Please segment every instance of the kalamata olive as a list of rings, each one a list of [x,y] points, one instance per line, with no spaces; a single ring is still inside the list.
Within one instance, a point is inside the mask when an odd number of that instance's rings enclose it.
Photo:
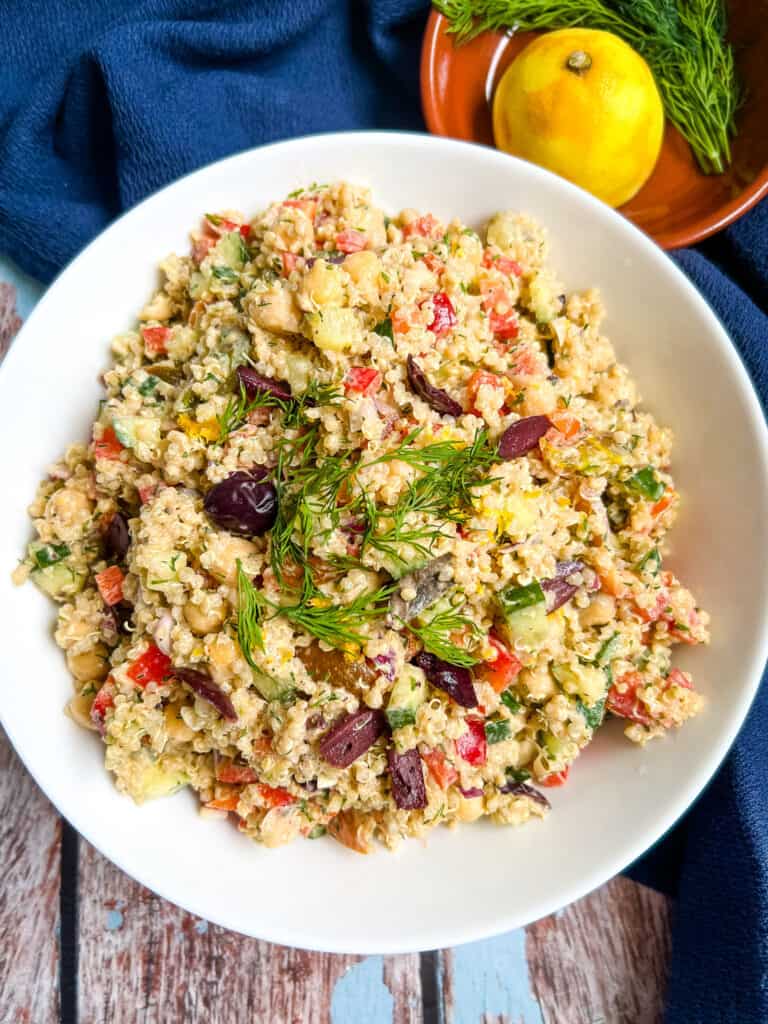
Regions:
[[[194,692],[207,701],[219,711],[223,717],[231,721],[235,721],[239,718],[230,699],[212,679],[208,674],[195,669],[174,667],[171,673],[174,677],[188,686]]]
[[[105,554],[117,561],[122,561],[125,557],[130,546],[131,540],[130,533],[126,519],[120,512],[115,512],[111,518],[104,533]]]
[[[423,650],[412,659],[412,663],[422,669],[431,685],[446,692],[457,704],[467,708],[473,708],[479,705],[469,669],[465,667],[452,665]]]
[[[548,809],[552,806],[546,797],[535,788],[525,783],[519,782],[511,781],[499,788],[499,792],[507,795],[524,796],[529,798],[540,805]]]
[[[442,414],[458,417],[464,413],[460,404],[449,395],[446,391],[431,384],[426,375],[410,354],[407,359],[407,376],[411,389],[435,411]]]
[[[583,570],[583,563],[576,561],[557,562],[555,577],[541,581],[541,587],[545,595],[548,613],[556,610],[572,598],[579,588],[578,586],[568,582],[568,577]]]
[[[263,375],[248,366],[241,365],[237,367],[236,374],[239,383],[245,391],[249,399],[253,399],[258,394],[268,394],[282,400],[290,400],[292,396],[290,384],[284,380],[280,380]]]
[[[319,252],[316,256],[310,257],[306,259],[306,266],[308,269],[314,266],[318,259],[322,259],[327,263],[335,265],[341,265],[347,256],[343,253],[337,252]]]
[[[391,747],[388,752],[388,764],[391,781],[392,793],[396,806],[400,809],[407,810],[424,808],[427,803],[427,798],[421,758],[418,752],[415,748],[399,754]]]
[[[264,534],[274,525],[278,509],[277,492],[264,467],[257,466],[248,471],[237,471],[210,489],[204,498],[204,507],[208,516],[214,524],[232,533],[244,536],[256,536]]]
[[[335,767],[346,768],[370,748],[370,747],[386,729],[386,716],[382,710],[364,707],[346,716],[332,727],[319,743],[319,752],[323,759]]]
[[[324,651],[317,642],[313,641],[309,646],[296,649],[296,655],[316,682],[328,682],[345,688],[359,694],[367,691],[377,678],[378,670],[363,657],[350,658],[347,654],[339,650]]]
[[[501,460],[512,460],[525,454],[536,446],[541,438],[549,429],[551,425],[547,416],[537,415],[523,418],[508,426],[501,436],[498,452]]]

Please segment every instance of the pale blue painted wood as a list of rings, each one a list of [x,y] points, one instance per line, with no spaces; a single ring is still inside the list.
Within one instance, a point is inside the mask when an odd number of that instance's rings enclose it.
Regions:
[[[41,283],[23,272],[17,266],[4,256],[0,255],[0,281],[5,281],[13,285],[17,292],[17,311],[22,320],[26,319],[45,290],[45,286]]]
[[[352,966],[336,983],[331,1002],[331,1024],[396,1024],[393,1020],[393,1012],[394,1000],[383,979],[383,958],[378,956],[368,958]]]
[[[480,1024],[485,1013],[490,1017],[501,1015],[517,1024],[544,1024],[540,1008],[530,990],[525,943],[525,931],[520,929],[499,937],[458,947],[453,952],[452,990],[453,994],[453,1024]]]

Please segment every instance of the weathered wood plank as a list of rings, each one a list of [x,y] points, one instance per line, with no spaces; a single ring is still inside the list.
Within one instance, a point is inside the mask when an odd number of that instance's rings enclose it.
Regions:
[[[527,956],[532,990],[540,1003],[545,1024],[655,1024],[662,1019],[670,950],[670,904],[666,897],[628,879],[618,877],[559,914],[530,925],[527,931]]]
[[[367,1024],[421,1024],[418,957],[367,958],[314,954],[249,939],[200,920],[158,898],[123,874],[81,839],[80,892],[79,1021],[85,1024],[159,1024],[177,1020],[190,1024],[230,1024],[234,1021],[268,1021],[272,1024],[331,1024],[359,1024],[363,1010]]]
[[[615,878],[605,886],[559,913],[502,937],[441,952],[441,984],[442,1010],[446,1024],[619,1024],[656,1024],[661,1020],[670,948],[669,905],[664,896],[624,878]]]
[[[0,1021],[16,1024],[55,1024],[59,1013],[58,990],[58,946],[61,824],[58,815],[23,767],[0,728],[0,806],[4,810],[0,819],[0,862],[3,868],[3,882],[0,888]]]

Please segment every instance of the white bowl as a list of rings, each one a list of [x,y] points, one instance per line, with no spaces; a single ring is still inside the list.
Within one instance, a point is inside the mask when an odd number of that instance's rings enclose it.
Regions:
[[[308,137],[247,152],[194,173],[151,197],[107,229],[57,278],[20,333],[0,374],[0,429],[5,440],[5,495],[0,512],[0,585],[4,630],[0,703],[3,724],[22,759],[53,803],[92,844],[141,883],[203,918],[264,940],[327,951],[394,953],[455,945],[524,925],[581,896],[624,868],[666,832],[704,787],[733,741],[758,685],[767,651],[768,449],[764,419],[746,373],[725,332],[702,298],[659,248],[624,219],[586,193],[545,171],[487,148],[416,134],[363,133]],[[46,467],[71,439],[86,437],[101,392],[96,376],[108,363],[108,339],[129,326],[154,282],[157,262],[171,250],[185,251],[188,231],[204,211],[232,207],[251,213],[302,184],[341,178],[368,183],[385,209],[414,207],[479,225],[501,208],[526,209],[551,230],[553,262],[569,289],[599,285],[608,307],[607,331],[637,380],[649,408],[676,432],[673,469],[684,503],[669,562],[712,614],[714,641],[709,649],[685,649],[678,658],[709,699],[707,710],[675,735],[638,749],[623,739],[619,723],[609,724],[576,765],[565,788],[550,793],[554,812],[543,822],[512,830],[486,824],[436,832],[426,846],[411,840],[395,855],[361,857],[326,839],[271,851],[254,845],[226,823],[201,820],[188,793],[138,808],[117,793],[102,765],[102,744],[62,714],[71,686],[61,654],[51,639],[52,605],[31,585],[16,590],[8,578],[31,532],[25,510]]]

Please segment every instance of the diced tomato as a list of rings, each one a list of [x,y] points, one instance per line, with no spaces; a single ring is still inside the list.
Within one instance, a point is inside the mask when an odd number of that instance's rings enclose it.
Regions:
[[[348,810],[339,812],[328,824],[328,833],[336,840],[350,849],[362,854],[367,854],[371,852],[371,846],[368,840],[364,820],[357,811]]]
[[[192,258],[197,264],[201,263],[211,249],[216,243],[216,238],[209,235],[206,235],[193,240],[192,249]]]
[[[430,212],[409,222],[403,229],[403,235],[406,240],[413,237],[438,238],[442,236],[443,232],[442,225]]]
[[[112,682],[110,677],[98,691],[91,706],[90,715],[92,721],[103,736],[104,733],[104,725],[106,713],[108,709],[114,706],[114,695]]]
[[[467,384],[469,403],[469,410],[477,416],[481,415],[476,406],[476,401],[479,390],[482,386],[487,385],[505,390],[504,381],[495,374],[486,371],[478,370],[473,373]]]
[[[106,569],[96,574],[94,578],[101,597],[108,606],[112,606],[123,600],[123,588],[124,576],[121,570],[118,566],[111,566]]]
[[[429,773],[438,785],[444,790],[448,789],[450,785],[456,782],[459,776],[455,768],[447,762],[446,757],[443,751],[439,749],[434,749],[422,753],[422,758],[427,766]]]
[[[516,347],[512,353],[513,363],[513,372],[516,377],[532,377],[539,376],[541,371],[536,355],[530,346],[526,345],[521,345]]]
[[[118,439],[112,426],[103,429],[101,438],[93,442],[95,457],[112,460],[117,460],[125,449]]]
[[[240,795],[239,791],[233,791],[233,792],[221,797],[208,801],[204,806],[209,809],[220,810],[231,812],[235,812],[239,803]]]
[[[490,328],[495,337],[505,341],[515,338],[519,332],[519,325],[512,300],[505,288],[501,285],[483,288],[483,307],[488,314],[488,320]]]
[[[215,773],[217,781],[226,783],[243,784],[248,784],[257,782],[258,778],[253,769],[248,766],[238,765],[228,758],[222,758],[217,761]]]
[[[487,747],[484,720],[471,716],[466,718],[467,731],[458,738],[455,742],[456,751],[464,760],[473,765],[481,765],[486,762],[487,754]]]
[[[346,254],[354,253],[362,250],[366,248],[367,242],[366,236],[362,233],[353,229],[346,229],[335,235],[335,244],[338,250]]]
[[[280,253],[282,264],[282,274],[287,277],[295,268],[298,259],[298,255],[288,252],[282,252]]]
[[[257,788],[263,800],[272,808],[286,806],[296,802],[296,798],[289,792],[282,788],[271,787],[265,784],[259,784]]]
[[[513,259],[499,255],[494,255],[490,250],[486,249],[483,254],[483,265],[489,269],[493,268],[497,269],[502,273],[508,276],[521,276],[523,271],[519,263]]]
[[[284,201],[282,205],[287,207],[301,210],[307,217],[310,221],[314,221],[317,207],[317,200],[313,199],[290,199]]]
[[[381,386],[384,376],[378,371],[371,368],[359,367],[351,367],[347,372],[343,382],[346,393],[357,393],[369,396],[375,394]]]
[[[144,687],[152,682],[159,683],[168,675],[172,666],[171,659],[166,655],[154,644],[150,644],[146,651],[132,663],[126,674],[139,686]]]
[[[423,262],[431,272],[439,276],[445,270],[445,265],[443,261],[439,259],[435,253],[429,252],[423,256]]]
[[[405,333],[411,328],[410,319],[410,315],[407,309],[403,308],[397,308],[390,311],[390,319],[394,333]]]
[[[547,776],[539,781],[539,784],[544,787],[558,787],[563,785],[567,779],[569,774],[570,766],[568,766],[561,771],[551,773]]]
[[[439,292],[434,295],[432,300],[434,313],[432,322],[428,325],[428,329],[434,333],[439,337],[456,326],[457,320],[454,308],[447,294],[443,292]]]
[[[657,595],[655,604],[648,608],[642,608],[636,605],[636,610],[641,619],[645,622],[649,623],[656,622],[664,617],[664,612],[669,602],[669,597],[666,590],[661,590]]]
[[[549,415],[550,421],[557,430],[565,439],[570,440],[577,436],[581,430],[581,424],[578,418],[567,412],[563,411],[556,411]]]
[[[670,490],[657,502],[651,507],[651,514],[654,518],[660,515],[673,503],[675,496],[675,491]]]
[[[677,668],[672,668],[667,677],[667,681],[669,685],[676,685],[688,689],[693,689],[693,684],[681,670]]]
[[[154,326],[152,327],[142,327],[141,332],[147,353],[151,355],[160,355],[167,353],[167,342],[171,334],[170,328],[162,326]]]
[[[156,491],[156,485],[152,484],[153,485],[141,486],[138,487],[138,492],[141,504],[146,504]]]
[[[646,725],[650,724],[651,720],[641,704],[637,695],[637,690],[643,681],[641,675],[635,671],[630,671],[621,677],[608,691],[606,702],[606,709],[620,717]],[[623,692],[618,689],[619,684],[623,688]]]
[[[497,653],[495,660],[483,663],[475,669],[475,674],[490,684],[497,693],[501,693],[513,682],[523,667],[522,663],[514,653],[510,652],[498,637],[491,632],[488,637],[489,643],[493,646]]]

